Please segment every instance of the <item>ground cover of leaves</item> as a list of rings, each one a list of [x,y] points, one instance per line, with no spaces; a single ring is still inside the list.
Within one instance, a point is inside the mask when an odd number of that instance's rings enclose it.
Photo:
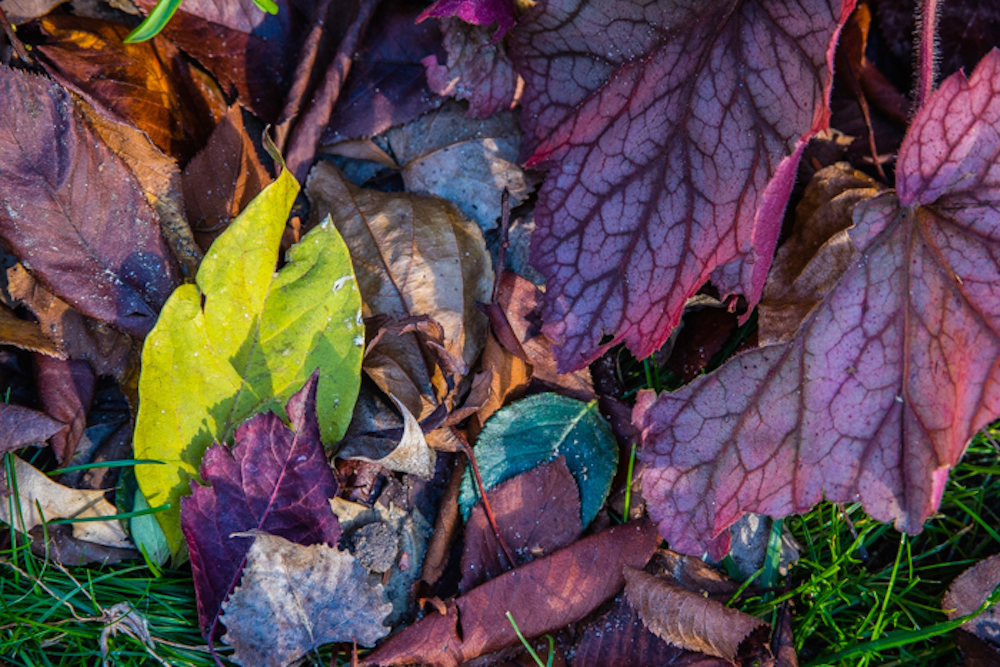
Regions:
[[[336,665],[987,665],[999,663],[1000,446],[993,426],[1000,417],[1000,12],[987,3],[867,0],[537,0],[280,0],[184,0],[168,22],[155,0],[0,0],[0,241],[5,277],[0,294],[0,571],[0,658],[5,664]]]

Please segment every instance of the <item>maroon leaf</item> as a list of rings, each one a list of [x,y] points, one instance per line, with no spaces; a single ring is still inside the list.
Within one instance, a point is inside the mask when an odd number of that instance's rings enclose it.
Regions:
[[[339,523],[327,500],[336,494],[337,484],[320,441],[315,405],[318,374],[314,373],[304,388],[291,398],[286,406],[293,432],[273,413],[258,414],[237,428],[232,453],[223,445],[215,445],[207,451],[202,463],[201,476],[210,486],[201,486],[192,480],[192,495],[181,500],[181,525],[190,554],[201,628],[207,639],[217,635],[220,606],[238,582],[252,538],[230,536],[235,533],[260,530],[306,546],[321,543],[335,546],[340,536]]]
[[[499,40],[514,26],[516,19],[514,12],[513,0],[437,0],[420,15],[417,20],[422,21],[431,17],[441,18],[455,16],[469,23],[480,26],[490,26],[496,23],[497,29],[493,40]]]
[[[585,538],[564,549],[495,578],[448,604],[448,614],[432,613],[390,639],[361,663],[367,665],[393,665],[426,663],[439,667],[453,667],[473,658],[516,643],[518,639],[505,615],[508,610],[513,613],[520,629],[525,636],[532,637],[550,632],[584,617],[617,592],[624,583],[623,566],[643,567],[653,553],[659,540],[647,521],[625,524]]]
[[[27,445],[43,443],[64,428],[65,424],[43,413],[23,407],[0,402],[0,453],[15,451]]]
[[[960,72],[945,81],[915,118],[900,151],[897,169],[898,193],[887,192],[857,206],[849,235],[856,257],[789,342],[743,353],[716,372],[671,395],[639,397],[633,420],[642,428],[645,460],[644,491],[650,512],[675,550],[724,554],[728,541],[727,527],[747,511],[779,516],[806,511],[823,497],[836,502],[862,501],[874,519],[895,522],[897,529],[915,534],[938,505],[950,469],[961,456],[971,436],[1000,412],[1000,307],[995,295],[1000,291],[1000,56],[994,49],[968,79]]]
[[[75,452],[86,427],[87,416],[91,408],[95,393],[97,379],[89,363],[83,360],[70,359],[64,360],[37,353],[34,355],[36,384],[39,390],[39,397],[45,412],[53,418],[64,423],[68,428],[52,436],[52,444],[54,452],[59,463],[65,465]]]
[[[176,272],[160,233],[158,219],[125,164],[108,149],[79,114],[66,91],[49,80],[0,67],[0,164],[3,170],[4,198],[0,216],[0,233],[29,271],[50,291],[80,311],[132,335],[143,336],[149,331],[159,310],[177,282]]]
[[[716,0],[695,5],[666,1],[653,4],[615,0],[555,0],[537,5],[513,37],[511,54],[525,81],[523,122],[528,166],[550,169],[536,208],[531,262],[547,277],[545,334],[559,343],[555,353],[561,369],[578,369],[621,340],[641,359],[659,348],[679,321],[685,301],[710,277],[723,294],[744,293],[752,306],[759,300],[802,149],[814,132],[826,126],[833,43],[855,0],[806,0],[790,5],[783,0]],[[602,345],[604,333],[614,337]]]

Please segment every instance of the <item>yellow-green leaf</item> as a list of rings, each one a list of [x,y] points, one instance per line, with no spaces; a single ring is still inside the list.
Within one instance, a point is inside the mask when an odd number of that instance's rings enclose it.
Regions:
[[[153,507],[167,503],[171,508],[156,515],[175,556],[183,543],[179,520],[180,496],[187,493],[206,449],[215,441],[230,441],[237,426],[252,414],[269,409],[284,417],[283,404],[303,385],[314,369],[320,368],[317,408],[322,438],[327,445],[341,439],[349,422],[359,387],[363,339],[360,296],[347,247],[334,226],[327,221],[314,229],[289,251],[285,267],[275,272],[282,230],[300,186],[287,171],[255,198],[211,247],[199,269],[195,285],[183,285],[170,296],[144,346],[139,386],[140,404],[135,433],[135,457],[163,461],[166,465],[138,465],[135,471],[141,490]]]

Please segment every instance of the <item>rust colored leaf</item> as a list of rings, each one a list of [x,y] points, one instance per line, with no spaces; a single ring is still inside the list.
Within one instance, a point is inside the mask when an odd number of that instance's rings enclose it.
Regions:
[[[465,549],[462,557],[460,591],[468,591],[501,574],[512,566],[517,567],[569,545],[582,533],[580,500],[578,487],[565,462],[565,455],[504,482],[486,493],[503,540],[517,562],[509,565],[481,503],[473,507],[465,531]]]
[[[726,552],[729,526],[747,511],[779,516],[804,512],[821,500],[861,503],[877,521],[894,521],[898,530],[916,534],[939,503],[951,467],[960,459],[971,436],[1000,413],[1000,317],[996,295],[1000,288],[1000,84],[1000,50],[992,51],[969,78],[959,72],[942,83],[915,118],[902,146],[896,169],[897,188],[857,205],[848,238],[855,258],[789,342],[743,353],[714,373],[670,395],[639,397],[633,419],[643,432],[645,497],[651,514],[674,549],[693,554]]]
[[[70,359],[63,360],[40,354],[34,354],[36,384],[38,388],[40,401],[46,414],[66,425],[66,429],[52,436],[52,448],[59,463],[65,465],[76,451],[86,425],[87,417],[93,402],[96,385],[96,376],[87,361]]]
[[[482,426],[490,416],[510,401],[523,396],[531,377],[531,367],[523,360],[506,349],[490,334],[487,340],[481,360],[483,371],[491,373],[489,398],[477,412],[475,417],[477,430],[481,430]]]
[[[625,568],[626,595],[647,627],[657,636],[678,647],[707,654],[733,662],[739,651],[740,644],[758,627],[766,624],[761,620],[720,603],[634,568]]]
[[[955,579],[942,600],[941,606],[950,620],[974,613],[1000,583],[1000,555],[995,555],[981,561],[968,569]],[[961,626],[965,630],[984,640],[1000,645],[1000,605],[993,605]]]
[[[136,44],[123,44],[131,28],[124,25],[86,17],[53,15],[40,20],[40,25],[47,38],[38,48],[53,75],[63,84],[78,92],[97,106],[110,110],[119,118],[143,130],[161,151],[185,163],[206,141],[223,101],[203,88],[196,73],[174,44],[162,37]]]
[[[685,302],[710,278],[723,294],[743,293],[752,306],[759,300],[802,149],[814,133],[827,125],[833,43],[855,0],[803,0],[790,5],[783,0],[721,0],[692,4],[670,0],[653,4],[615,0],[556,0],[535,5],[512,38],[511,55],[526,83],[523,98],[526,166],[550,170],[535,211],[532,263],[547,277],[544,332],[558,344],[554,351],[561,370],[581,368],[615,343],[624,341],[639,359],[659,348],[679,321]]]
[[[67,92],[49,80],[0,67],[0,158],[5,186],[3,208],[0,212],[0,233],[29,271],[50,291],[85,314],[135,336],[143,336],[150,330],[158,311],[177,282],[177,276],[159,229],[159,222],[126,165],[106,147],[75,108]],[[38,111],[31,115],[23,112],[27,107]]]
[[[0,453],[11,452],[26,446],[43,443],[64,428],[66,424],[43,413],[20,406],[0,402]]]
[[[568,547],[495,578],[448,604],[448,615],[432,613],[393,637],[362,661],[362,665],[400,665],[425,663],[437,667],[454,667],[475,657],[515,644],[518,640],[505,615],[508,610],[515,613],[519,627],[525,636],[531,637],[550,632],[584,617],[617,592],[624,583],[624,566],[642,567],[652,554],[659,540],[650,523],[643,521],[625,524],[585,538]]]
[[[39,323],[25,320],[18,318],[11,309],[4,305],[0,305],[0,344],[11,345],[27,350],[37,352],[58,358],[65,358],[65,354],[48,338],[44,335]]]
[[[244,126],[241,106],[233,105],[213,131],[206,147],[189,162],[181,176],[185,210],[199,246],[205,251],[247,204],[271,182],[270,176],[260,161]]]

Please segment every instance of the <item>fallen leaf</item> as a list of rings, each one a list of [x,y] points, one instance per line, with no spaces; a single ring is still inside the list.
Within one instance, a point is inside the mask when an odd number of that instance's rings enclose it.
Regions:
[[[94,563],[102,565],[108,565],[141,558],[142,554],[135,548],[111,547],[74,538],[71,526],[62,524],[49,524],[44,527],[40,525],[29,530],[31,537],[31,551],[39,558],[54,561],[68,567],[77,567],[81,565]]]
[[[141,397],[135,432],[135,457],[165,461],[165,465],[140,465],[135,469],[139,485],[151,505],[171,504],[171,508],[156,515],[175,555],[180,548],[179,501],[210,443],[228,442],[241,419],[269,409],[282,414],[283,403],[299,390],[316,368],[320,370],[318,411],[321,437],[325,443],[336,443],[346,430],[358,391],[363,340],[359,295],[347,249],[331,223],[320,224],[291,249],[282,271],[275,272],[280,238],[299,187],[287,171],[261,193],[214,243],[198,270],[197,285],[183,285],[172,295],[144,346],[139,390]]]
[[[511,57],[526,83],[522,101],[526,166],[550,170],[536,205],[531,263],[547,277],[544,332],[557,344],[555,355],[561,370],[579,369],[622,340],[639,359],[659,348],[679,321],[685,303],[709,277],[722,294],[743,293],[752,307],[759,300],[801,153],[812,134],[826,126],[834,41],[855,0],[807,0],[790,7],[784,0],[715,1],[691,5],[670,0],[653,4],[596,0],[557,0],[536,5],[523,19],[511,42]]]
[[[36,385],[42,407],[48,415],[66,425],[65,429],[52,436],[52,447],[58,462],[65,466],[75,452],[86,427],[87,417],[93,402],[97,378],[88,362],[74,359],[62,360],[35,353],[34,360]]]
[[[626,567],[625,571],[626,595],[646,626],[655,634],[669,643],[684,649],[703,653],[733,662],[738,654],[740,645],[758,626],[767,625],[764,621],[687,590],[637,569]]]
[[[0,344],[7,345],[12,345],[22,349],[36,352],[57,358],[65,358],[65,353],[43,334],[41,327],[39,323],[18,318],[11,309],[4,305],[0,305]]]
[[[477,433],[492,415],[511,400],[523,397],[525,391],[531,378],[531,366],[502,346],[491,333],[484,348],[481,363],[484,372],[490,373],[490,394],[488,399],[475,415]]]
[[[130,170],[97,136],[74,106],[68,92],[49,80],[6,68],[0,68],[0,115],[7,120],[0,129],[0,164],[6,165],[4,206],[0,213],[0,233],[29,271],[51,292],[85,314],[135,336],[144,336],[152,327],[157,314],[178,279],[160,232],[157,217],[141,192]],[[25,108],[35,109],[38,113],[22,113]]]
[[[427,21],[417,24],[415,19],[422,6],[409,0],[387,0],[382,2],[371,22],[364,45],[354,56],[352,67],[321,141],[325,144],[339,143],[347,139],[376,136],[394,126],[407,123],[440,105],[443,99],[434,95],[427,85],[422,60],[440,51],[441,34],[436,21]]]
[[[47,14],[65,0],[0,0],[0,7],[11,24],[16,26],[34,20]]]
[[[435,94],[469,101],[469,115],[476,118],[487,118],[500,111],[510,109],[514,102],[518,84],[518,78],[502,44],[492,41],[488,29],[451,18],[443,18],[441,23],[444,34],[443,45],[447,53],[447,61],[441,61],[437,55],[429,55],[422,61],[427,71],[427,81]]]
[[[493,39],[499,41],[515,24],[516,20],[514,10],[513,0],[437,0],[421,13],[417,20],[422,21],[432,17],[442,18],[452,16],[456,16],[464,21],[475,25],[488,27],[496,23],[497,27]]]
[[[71,489],[52,481],[44,474],[20,458],[13,457],[14,480],[7,479],[6,484],[14,491],[16,503],[10,499],[0,502],[0,521],[9,525],[24,533],[29,533],[32,528],[60,519],[87,519],[72,523],[72,534],[76,539],[111,547],[126,549],[132,545],[117,519],[94,520],[101,517],[115,517],[118,513],[115,507],[104,499],[105,491],[97,490]],[[10,511],[12,505],[16,513],[12,522]]]
[[[0,453],[12,452],[26,446],[42,444],[65,427],[65,423],[57,420],[44,413],[20,406],[6,403],[0,403]]]
[[[999,247],[997,240],[1000,132],[1000,51],[994,50],[967,79],[961,72],[944,81],[916,117],[902,146],[896,169],[897,192],[886,192],[857,206],[848,238],[854,249],[854,261],[807,317],[792,340],[737,355],[718,371],[672,394],[639,396],[633,418],[643,432],[644,491],[649,511],[674,549],[687,553],[724,555],[729,539],[727,528],[746,511],[778,517],[805,512],[824,497],[831,502],[862,502],[867,512],[878,521],[894,521],[898,530],[916,534],[938,506],[949,471],[963,453],[970,437],[1000,413],[1000,387],[996,360],[1000,354],[996,300]]]
[[[498,485],[487,493],[497,526],[507,548],[511,550],[516,563],[508,563],[481,503],[473,506],[465,531],[465,543],[461,565],[462,578],[459,587],[459,591],[466,592],[514,567],[518,567],[539,557],[550,554],[573,543],[584,531],[580,521],[580,492],[565,462],[565,456],[560,456],[553,461],[536,467]]]
[[[494,278],[481,232],[449,203],[438,199],[406,194],[362,190],[347,182],[334,166],[322,161],[311,171],[306,190],[312,203],[311,219],[314,223],[329,212],[348,245],[356,269],[366,317],[379,314],[407,317],[425,315],[442,327],[444,351],[470,366],[485,344],[487,321],[475,304],[489,300]],[[440,388],[444,380],[431,378],[416,332],[385,339],[366,355],[365,370],[383,392],[400,400],[420,420],[432,412],[446,389]]]
[[[272,180],[260,161],[244,126],[242,108],[234,104],[212,133],[205,148],[188,163],[181,176],[186,213],[200,247],[207,250],[229,224]]]
[[[940,605],[950,620],[975,613],[1000,583],[1000,556],[994,555],[969,568],[953,581]],[[961,628],[984,640],[1000,646],[1000,606],[993,605],[964,623]]]
[[[66,15],[51,15],[38,22],[46,40],[36,48],[52,75],[61,83],[81,94],[94,105],[110,110],[120,119],[136,126],[164,153],[186,163],[205,142],[214,124],[214,117],[224,109],[222,99],[213,97],[199,83],[192,67],[173,43],[162,37],[139,43],[122,43],[131,30],[128,26],[92,18]]]
[[[236,649],[231,660],[243,666],[284,667],[324,644],[335,642],[354,642],[369,647],[390,631],[381,622],[392,607],[382,602],[382,585],[368,585],[368,574],[351,554],[323,544],[304,546],[264,532],[254,531],[254,541],[247,555],[241,583],[223,605],[226,634],[222,640]]]
[[[419,423],[410,411],[396,398],[389,396],[403,417],[403,433],[399,440],[388,453],[376,458],[371,457],[372,453],[362,446],[357,438],[346,442],[338,449],[337,456],[342,459],[356,459],[378,464],[390,470],[411,474],[426,478],[433,477],[437,455],[428,445]]]
[[[510,192],[510,206],[517,206],[531,194],[534,185],[516,163],[520,145],[521,132],[513,112],[500,113],[484,120],[469,119],[459,104],[448,103],[408,124],[388,131],[385,138],[396,159],[402,167],[402,178],[408,192],[437,195],[452,202],[485,232],[496,228],[501,214],[501,199],[504,188]]]
[[[486,424],[475,447],[475,453],[483,484],[487,492],[502,482],[564,455],[566,463],[580,489],[582,524],[586,528],[595,517],[606,499],[618,463],[618,447],[610,428],[599,413],[596,400],[586,403],[552,393],[531,396],[498,411]],[[459,502],[464,515],[468,517],[472,507],[480,497],[471,472],[467,470],[464,477]]]
[[[314,373],[304,388],[289,399],[286,409],[291,423],[291,430],[272,412],[256,415],[238,427],[233,450],[217,444],[207,450],[201,468],[201,477],[209,486],[191,482],[191,495],[181,500],[181,524],[190,555],[202,635],[210,640],[216,636],[221,605],[237,584],[251,544],[250,537],[233,535],[251,530],[262,530],[305,546],[323,543],[336,546],[341,534],[339,523],[327,500],[337,493],[337,484],[321,443],[316,411],[318,373]]]
[[[649,522],[624,524],[582,539],[568,547],[497,577],[448,604],[448,615],[432,613],[392,637],[361,662],[362,665],[398,665],[426,663],[435,667],[454,667],[470,659],[516,643],[518,639],[505,615],[508,610],[515,613],[520,630],[526,637],[535,637],[555,630],[584,617],[621,589],[624,582],[622,571],[626,565],[642,567],[652,554],[659,540]]]

